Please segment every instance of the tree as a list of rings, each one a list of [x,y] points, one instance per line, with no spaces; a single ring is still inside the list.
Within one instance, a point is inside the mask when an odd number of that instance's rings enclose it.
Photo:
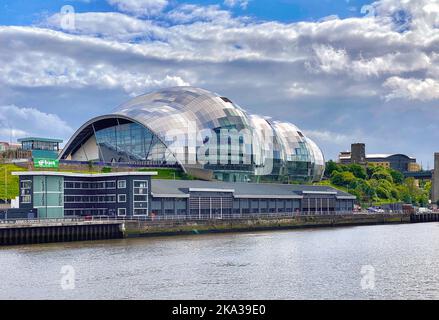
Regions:
[[[373,174],[378,171],[382,170],[382,168],[378,166],[367,166],[366,170],[367,176],[370,180],[371,179]]]
[[[382,186],[379,186],[376,190],[377,196],[382,199],[389,199],[391,198],[391,194],[390,194],[389,190],[388,190]]]
[[[388,171],[381,169],[382,170],[375,171],[372,175],[372,179],[381,180],[386,180],[392,183],[394,182],[392,177],[390,173]]]
[[[342,186],[346,187],[350,184],[355,181],[356,178],[355,177],[352,172],[343,171],[345,172],[343,172],[333,171],[331,178],[331,183],[338,186]]]
[[[324,176],[328,178],[331,177],[332,173],[335,171],[341,171],[340,168],[340,166],[338,164],[331,160],[329,160],[326,164]]]
[[[365,168],[357,164],[344,165],[336,163],[328,160],[326,173],[329,178],[332,185],[347,188],[348,192],[356,196],[360,202],[365,203],[383,201],[395,201],[414,204],[427,205],[431,190],[431,182],[419,181],[419,185],[414,178],[407,178],[406,180],[401,172],[379,166],[369,166]]]
[[[367,177],[366,170],[363,166],[356,164],[352,164],[348,166],[348,170],[354,174],[354,176],[360,179],[366,179]]]
[[[404,175],[400,172],[392,169],[390,169],[390,174],[392,177],[394,183],[399,184],[403,183],[404,179]]]

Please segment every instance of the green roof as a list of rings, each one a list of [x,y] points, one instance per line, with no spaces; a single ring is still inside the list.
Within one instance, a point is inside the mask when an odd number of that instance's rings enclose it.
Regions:
[[[34,137],[25,137],[27,138],[21,138],[16,140],[19,142],[28,142],[32,141],[47,142],[61,143],[64,141],[60,139],[57,139],[44,138]]]

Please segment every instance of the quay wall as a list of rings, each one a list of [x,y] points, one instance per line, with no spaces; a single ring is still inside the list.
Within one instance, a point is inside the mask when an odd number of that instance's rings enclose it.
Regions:
[[[418,223],[439,221],[439,213],[429,213],[427,214],[368,214],[301,216],[227,219],[195,220],[155,220],[151,221],[137,220],[102,221],[54,222],[40,220],[36,223],[25,221],[9,225],[0,223],[0,246],[5,245],[32,244],[54,242],[84,241],[125,238],[179,235],[213,233],[240,232],[246,232],[270,230],[281,230],[305,228],[336,227],[387,224]]]
[[[290,229],[301,228],[332,227],[343,226],[368,225],[398,223],[410,223],[410,214],[355,214],[353,215],[336,215],[314,216],[305,216],[266,218],[257,218],[237,219],[223,220],[219,219],[205,220],[187,220],[175,221],[171,220],[147,221],[126,221],[124,224],[124,233],[125,237],[138,237],[168,235],[196,234],[205,233],[237,232]]]
[[[98,240],[123,238],[123,232],[121,223],[71,223],[67,224],[63,223],[36,223],[32,224],[0,225],[0,246],[9,245],[18,245],[44,243],[57,242],[85,241],[90,240]]]

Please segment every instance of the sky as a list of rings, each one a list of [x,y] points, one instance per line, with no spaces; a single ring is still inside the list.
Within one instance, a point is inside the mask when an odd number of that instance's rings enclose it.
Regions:
[[[433,153],[439,150],[439,0],[387,0],[375,1],[349,0],[225,0],[221,1],[165,0],[78,0],[74,1],[22,0],[0,0],[0,141],[13,141],[24,136],[58,137],[67,141],[77,128],[92,117],[108,113],[132,97],[166,87],[185,85],[197,86],[226,96],[249,112],[293,123],[318,143],[327,159],[336,159],[339,151],[347,151],[353,142],[365,142],[367,153],[403,153],[417,158],[426,170],[433,167]]]

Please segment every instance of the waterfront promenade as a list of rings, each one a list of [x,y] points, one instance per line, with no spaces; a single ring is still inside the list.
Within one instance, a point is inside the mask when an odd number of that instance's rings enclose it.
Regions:
[[[439,221],[439,214],[412,215],[401,213],[381,213],[377,214],[363,213],[351,213],[328,215],[302,215],[285,213],[283,214],[250,216],[237,215],[229,216],[173,216],[151,217],[133,220],[113,219],[109,217],[69,218],[64,219],[8,220],[0,221],[0,245],[32,244],[37,243],[99,240],[107,239],[172,235],[257,231],[346,226],[418,222]]]

